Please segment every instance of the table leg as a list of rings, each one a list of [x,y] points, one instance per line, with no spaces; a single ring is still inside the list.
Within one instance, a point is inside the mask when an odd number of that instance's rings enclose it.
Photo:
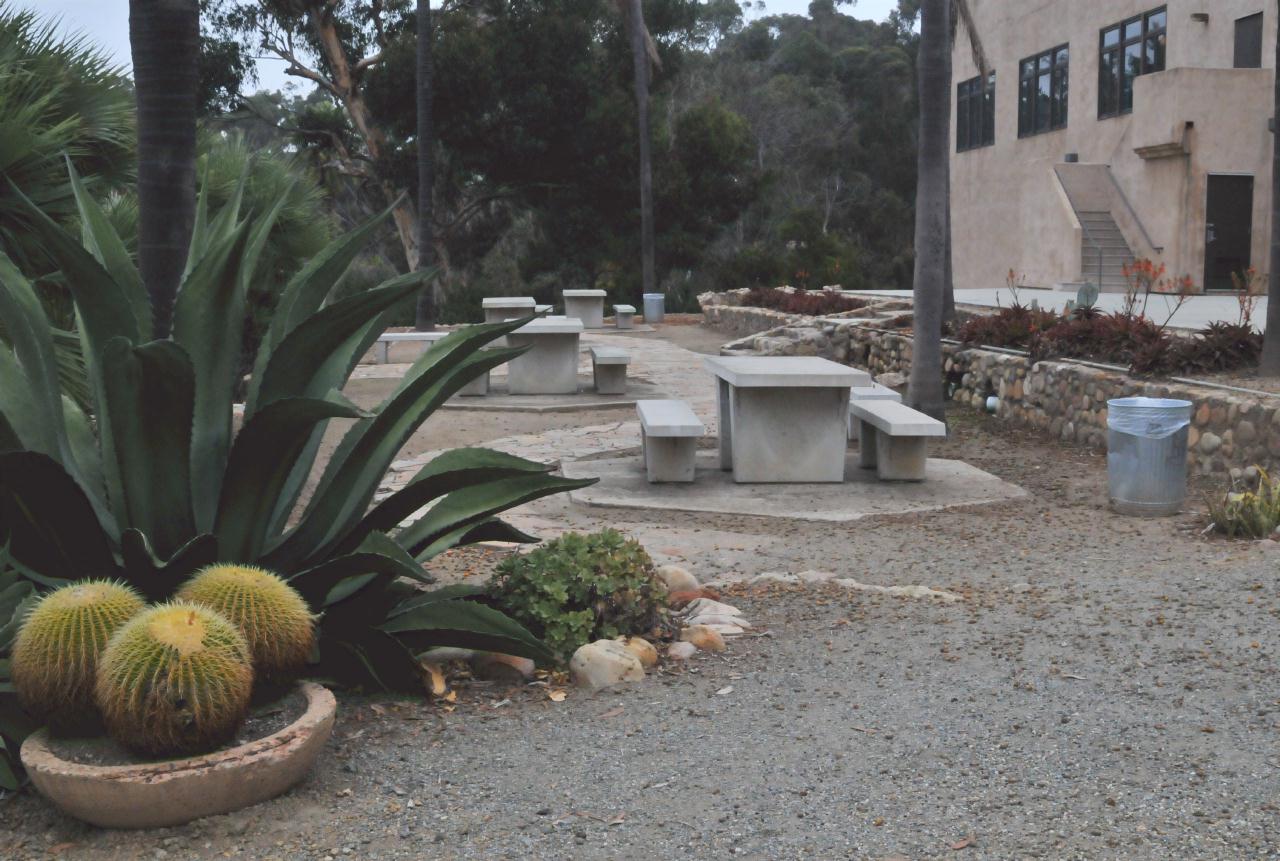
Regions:
[[[389,341],[380,341],[379,344],[381,351],[381,363],[385,364],[389,363]]]
[[[732,390],[732,464],[735,481],[741,483],[838,483],[844,480],[847,439],[848,388],[739,388]]]
[[[855,419],[859,427],[859,461],[862,469],[872,469],[877,467],[877,429],[870,423],[859,419]]]
[[[733,469],[732,390],[726,380],[716,377],[717,387],[718,442],[720,465],[721,470],[726,471]]]

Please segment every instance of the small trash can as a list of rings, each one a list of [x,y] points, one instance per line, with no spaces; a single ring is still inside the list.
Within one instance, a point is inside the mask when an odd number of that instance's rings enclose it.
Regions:
[[[1188,436],[1193,404],[1187,400],[1131,397],[1108,400],[1108,467],[1109,493],[1112,506],[1119,513],[1136,516],[1163,516],[1177,514],[1186,497]]]
[[[665,294],[659,293],[643,293],[643,307],[644,319],[646,323],[659,323],[663,322],[664,316]]]

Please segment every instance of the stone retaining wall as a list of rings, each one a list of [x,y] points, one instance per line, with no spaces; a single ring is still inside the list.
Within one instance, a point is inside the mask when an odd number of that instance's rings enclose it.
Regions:
[[[1067,361],[1032,362],[1023,354],[944,343],[944,372],[954,400],[982,409],[988,396],[999,396],[998,418],[1101,450],[1106,448],[1106,403],[1108,399],[1138,395],[1185,399],[1194,404],[1188,456],[1189,465],[1203,474],[1225,473],[1257,464],[1270,468],[1280,463],[1280,396],[1242,392],[1181,382],[1140,380],[1118,371]],[[906,333],[873,328],[875,321],[792,317],[782,326],[747,336],[724,347],[725,354],[815,355],[867,369],[875,376],[909,373],[913,341]]]

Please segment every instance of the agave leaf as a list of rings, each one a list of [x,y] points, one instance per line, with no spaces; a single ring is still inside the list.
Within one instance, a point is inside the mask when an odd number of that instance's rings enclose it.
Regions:
[[[437,646],[455,646],[527,657],[543,663],[554,662],[554,657],[542,642],[516,621],[491,607],[468,600],[451,600],[424,604],[387,620],[380,629],[396,636],[399,641],[417,654]]]
[[[387,535],[375,532],[367,538],[355,552],[331,558],[290,578],[288,582],[299,591],[315,611],[343,601],[377,577],[404,578],[428,584],[432,580],[414,560]]]
[[[224,560],[249,562],[258,559],[268,538],[271,516],[296,460],[306,445],[312,429],[331,418],[356,418],[363,414],[348,404],[332,399],[288,398],[275,402],[246,421],[233,444],[217,505],[214,530],[219,536]]]
[[[137,324],[140,339],[149,339],[152,331],[152,312],[149,300],[139,273],[123,242],[100,205],[88,192],[68,155],[67,167],[82,226],[82,243],[111,275],[124,293]]]
[[[237,268],[241,265],[249,225],[246,221],[223,238],[218,238],[187,276],[177,297],[174,314],[174,338],[189,354],[195,378],[194,418],[191,443],[192,498],[197,525],[204,530],[211,527],[229,451],[232,425],[233,380],[239,358],[244,320],[245,298]]]
[[[118,571],[112,549],[115,539],[106,532],[83,489],[61,464],[45,455],[28,451],[0,453],[0,530],[7,534],[8,554],[13,562],[49,578],[70,579],[113,576]]]
[[[423,592],[411,598],[406,599],[392,609],[388,616],[390,618],[407,613],[429,604],[476,597],[483,595],[485,590],[481,586],[465,583],[457,583],[437,588],[427,592]]]
[[[366,686],[371,684],[384,690],[408,693],[421,692],[424,685],[421,666],[410,650],[395,637],[372,627],[346,632],[340,637],[327,637],[322,623],[320,642],[321,668],[322,673],[341,682]]]
[[[417,272],[393,280],[378,288],[348,298],[323,308],[302,322],[288,334],[273,353],[264,371],[254,404],[254,409],[264,407],[279,399],[289,397],[317,397],[345,381],[352,351],[361,340],[366,328],[385,311],[416,293],[425,277],[423,273]]]
[[[436,499],[466,486],[524,474],[542,474],[552,470],[549,466],[495,450],[479,448],[463,448],[448,451],[434,458],[420,470],[407,485],[374,507],[343,542],[343,546],[355,546],[369,532],[378,531],[387,532],[400,525],[403,520]]]
[[[332,243],[293,276],[284,289],[268,330],[259,349],[258,364],[254,370],[254,378],[259,379],[272,352],[292,330],[318,309],[349,265],[364,247],[377,229],[390,217],[393,207],[389,207],[357,228]]]
[[[287,570],[309,560],[319,560],[344,539],[363,514],[392,460],[415,429],[442,403],[477,374],[501,364],[520,354],[520,350],[492,350],[466,355],[475,342],[499,335],[509,324],[476,327],[470,337],[455,341],[449,350],[441,350],[439,344],[422,357],[410,372],[417,371],[411,384],[384,404],[374,418],[355,424],[335,454],[298,526],[267,554],[273,565]]]
[[[435,538],[416,555],[417,561],[424,564],[439,555],[455,547],[486,541],[501,541],[515,543],[537,543],[539,539],[520,530],[497,518],[490,518],[477,524],[467,523]]]
[[[129,583],[139,589],[148,600],[157,601],[168,597],[197,570],[220,561],[218,541],[215,536],[207,533],[198,535],[181,547],[170,558],[162,559],[157,556],[146,535],[135,529],[126,529],[121,538],[121,553],[125,575]]]
[[[0,408],[0,453],[11,451],[18,451],[24,448],[23,444],[4,412]]]
[[[91,498],[102,497],[104,490],[101,458],[98,441],[89,418],[80,407],[71,397],[63,395],[62,399],[66,429],[72,454],[79,468],[80,479]]]
[[[65,464],[70,458],[70,448],[64,426],[56,359],[48,320],[32,286],[7,256],[0,252],[0,319],[13,346],[12,355],[6,348],[0,351],[0,384],[6,390],[0,394],[0,409],[4,410],[25,444],[34,450],[43,452]]]
[[[128,524],[144,533],[154,545],[159,556],[168,558],[196,535],[191,496],[191,440],[195,393],[195,380],[191,362],[182,347],[171,341],[154,341],[136,348],[121,337],[108,342],[103,359],[103,374],[115,447],[114,453],[122,483],[123,503],[128,515]]]
[[[422,517],[395,535],[396,540],[417,558],[438,553],[432,544],[460,529],[469,529],[506,510],[549,495],[588,486],[595,483],[597,479],[567,479],[549,475],[538,474],[507,478],[461,488],[448,495]]]

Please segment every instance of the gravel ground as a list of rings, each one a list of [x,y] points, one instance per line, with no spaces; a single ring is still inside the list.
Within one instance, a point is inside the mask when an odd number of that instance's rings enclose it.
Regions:
[[[76,824],[28,793],[0,804],[0,859],[40,858],[465,859],[837,858],[866,859],[1254,859],[1280,857],[1280,701],[1275,682],[1278,601],[1275,545],[1205,539],[1202,512],[1152,521],[1117,518],[1106,511],[1104,458],[1002,428],[986,417],[958,411],[953,439],[938,448],[1032,490],[1032,500],[996,507],[869,521],[846,527],[723,517],[684,517],[670,524],[634,513],[545,509],[582,528],[592,516],[645,536],[657,552],[680,555],[703,580],[816,569],[881,585],[922,584],[965,596],[953,605],[841,591],[838,587],[726,586],[724,599],[741,607],[763,635],[734,640],[725,655],[703,655],[624,689],[551,701],[543,688],[463,683],[456,707],[343,695],[336,736],[311,779],[281,799],[240,813],[147,833],[110,833]],[[454,555],[441,570],[445,578],[482,573],[496,561],[494,553],[473,550]]]

